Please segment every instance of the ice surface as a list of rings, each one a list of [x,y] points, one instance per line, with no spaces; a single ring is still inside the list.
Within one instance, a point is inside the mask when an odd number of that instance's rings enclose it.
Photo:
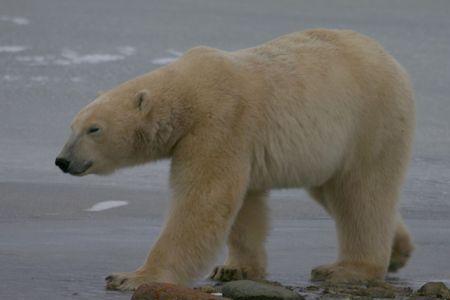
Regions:
[[[165,161],[125,170],[108,177],[85,176],[81,178],[65,175],[54,166],[54,159],[68,136],[71,118],[101,90],[105,91],[124,81],[174,61],[186,50],[200,44],[227,50],[251,47],[285,33],[316,27],[349,28],[367,34],[381,42],[410,73],[416,93],[417,113],[417,130],[413,157],[401,198],[401,210],[411,228],[417,247],[408,268],[396,275],[399,281],[415,282],[449,277],[450,262],[448,256],[450,233],[448,217],[450,213],[450,59],[450,32],[450,1],[432,1],[412,0],[360,2],[356,1],[286,1],[281,5],[277,2],[252,0],[229,5],[224,1],[211,1],[206,6],[202,0],[138,2],[130,6],[128,2],[116,0],[76,1],[40,0],[38,5],[33,0],[5,1],[1,4],[0,31],[0,81],[0,237],[0,299],[66,299],[78,293],[80,299],[130,299],[128,294],[104,292],[102,278],[111,272],[132,270],[140,265],[157,234],[171,196],[168,185],[169,162]],[[271,279],[292,283],[306,280],[310,269],[316,264],[332,262],[337,252],[333,222],[302,190],[283,190],[271,193],[270,207],[273,224],[269,242],[269,273]],[[133,203],[118,209],[109,209],[96,213],[86,211],[92,204],[118,200]]]

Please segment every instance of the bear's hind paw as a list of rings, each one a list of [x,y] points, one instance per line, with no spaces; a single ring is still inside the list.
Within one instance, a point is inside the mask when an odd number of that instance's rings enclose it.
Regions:
[[[380,270],[384,268],[379,268],[360,263],[337,263],[333,264],[320,266],[316,268],[311,271],[311,281],[326,281],[331,283],[354,284],[358,284],[383,278],[384,272]]]

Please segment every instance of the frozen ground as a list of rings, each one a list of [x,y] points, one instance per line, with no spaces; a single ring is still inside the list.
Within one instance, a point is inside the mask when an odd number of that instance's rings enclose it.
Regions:
[[[113,271],[132,270],[142,262],[159,229],[169,197],[167,185],[168,162],[164,162],[124,171],[110,177],[93,177],[77,178],[65,176],[54,167],[53,161],[68,133],[70,120],[79,109],[93,99],[98,91],[105,90],[125,80],[153,69],[174,59],[183,51],[200,44],[231,50],[255,45],[284,33],[314,27],[350,28],[367,34],[379,40],[410,72],[417,94],[418,126],[414,157],[402,198],[401,209],[416,240],[417,249],[409,265],[392,279],[414,285],[431,280],[450,280],[450,104],[450,2],[413,0],[395,1],[212,1],[118,1],[0,0],[0,299],[129,299],[129,294],[103,291],[103,277]],[[274,192],[271,201],[274,225],[269,241],[271,279],[293,284],[306,281],[311,267],[332,260],[337,252],[332,221],[300,190]]]

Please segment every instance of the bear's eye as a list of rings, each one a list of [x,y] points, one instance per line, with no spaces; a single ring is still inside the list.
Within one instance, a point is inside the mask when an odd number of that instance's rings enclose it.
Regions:
[[[97,126],[93,126],[91,127],[87,130],[88,135],[89,134],[91,134],[96,133],[100,131],[100,128]]]

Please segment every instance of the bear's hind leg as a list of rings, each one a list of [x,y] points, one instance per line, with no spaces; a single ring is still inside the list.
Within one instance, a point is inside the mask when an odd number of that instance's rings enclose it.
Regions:
[[[229,281],[243,279],[260,279],[264,278],[266,270],[266,255],[265,244],[268,228],[268,212],[266,204],[266,192],[249,192],[246,197],[232,227],[228,240],[228,257],[224,265],[215,267],[213,271],[210,275],[210,279],[221,281]]]
[[[388,271],[391,272],[397,272],[399,269],[404,267],[408,261],[414,249],[414,246],[409,232],[404,223],[402,218],[400,214],[398,214],[397,219],[397,225],[393,242],[391,253],[390,261]],[[320,204],[324,207],[327,212],[333,217],[330,207],[327,205],[325,196],[322,188],[314,188],[309,190],[309,194]]]
[[[383,278],[387,270],[390,258],[396,223],[396,204],[398,195],[399,181],[388,177],[383,169],[375,167],[365,172],[354,172],[338,178],[327,184],[325,196],[336,223],[339,245],[339,255],[336,263],[315,268],[311,274],[312,280],[325,280],[333,282],[356,282]]]

